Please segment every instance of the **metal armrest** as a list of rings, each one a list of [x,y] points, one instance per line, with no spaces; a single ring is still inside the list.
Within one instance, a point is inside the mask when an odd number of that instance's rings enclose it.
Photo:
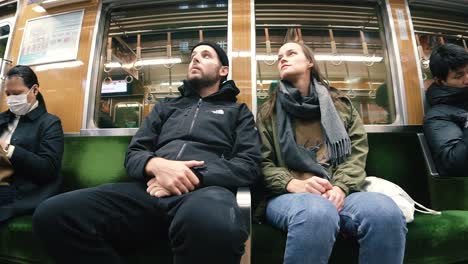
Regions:
[[[252,228],[251,213],[251,195],[250,191],[248,187],[242,187],[238,188],[236,197],[238,205],[240,209],[248,229],[249,235],[248,239],[245,244],[245,252],[241,260],[241,264],[250,264],[251,254],[251,232]]]
[[[423,133],[418,133],[417,136],[418,136],[418,140],[422,150],[425,162],[426,168],[427,173],[432,177],[440,177],[439,173],[438,173],[436,168],[428,145],[424,135]]]
[[[247,224],[249,233],[251,232],[251,195],[250,191],[248,187],[240,187],[238,189],[236,197],[238,205],[240,209],[244,219],[245,223]]]

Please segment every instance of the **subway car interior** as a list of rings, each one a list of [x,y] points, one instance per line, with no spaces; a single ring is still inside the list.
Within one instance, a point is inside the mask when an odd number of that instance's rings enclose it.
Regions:
[[[60,118],[65,136],[65,150],[62,163],[63,192],[111,182],[127,181],[124,158],[130,140],[155,106],[164,98],[180,96],[179,88],[187,77],[192,47],[202,41],[213,41],[226,51],[230,63],[228,79],[234,80],[240,91],[237,102],[245,103],[255,116],[263,103],[268,100],[278,86],[278,50],[287,41],[303,42],[313,51],[317,65],[330,85],[348,97],[359,114],[368,135],[369,147],[366,169],[367,175],[380,177],[399,184],[414,200],[441,212],[441,216],[416,213],[414,222],[409,222],[404,263],[468,263],[468,171],[466,177],[442,177],[438,174],[424,138],[423,121],[429,107],[426,101],[426,91],[434,81],[428,64],[433,48],[450,42],[468,50],[468,2],[464,0],[332,0],[289,1],[267,0],[44,0],[0,0],[0,102],[1,112],[6,111],[5,75],[15,64],[29,65],[37,74],[48,111]],[[14,218],[0,226],[0,263],[53,263],[31,231],[31,214]],[[250,232],[241,263],[282,263],[286,241],[285,233],[253,218],[255,187],[243,193],[248,202],[244,208]],[[166,240],[124,253],[127,263],[172,263],[171,251]],[[358,263],[360,245],[340,236],[329,263]]]

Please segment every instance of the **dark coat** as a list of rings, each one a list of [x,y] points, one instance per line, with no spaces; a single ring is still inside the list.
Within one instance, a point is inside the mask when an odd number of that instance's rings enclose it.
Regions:
[[[204,167],[195,170],[196,175],[200,178],[201,186],[222,186],[232,190],[241,186],[250,186],[260,177],[260,166],[261,158],[259,137],[252,114],[245,104],[236,104],[236,96],[239,92],[233,81],[227,81],[221,86],[219,91],[202,99],[193,89],[187,81],[179,88],[182,96],[175,98],[168,98],[158,103],[146,119],[130,143],[126,157],[125,166],[129,175],[134,178],[144,181],[148,180],[144,170],[149,159],[156,156],[172,160],[200,160],[205,162]]]
[[[434,84],[430,86],[426,95],[427,101],[431,107],[427,113],[424,120],[424,132],[438,171],[441,176],[468,176],[468,128],[464,128],[468,115],[468,88],[457,88],[445,87]]]
[[[61,182],[60,171],[64,145],[64,137],[60,119],[57,117],[48,113],[44,105],[40,102],[37,108],[20,118],[19,122],[11,138],[10,144],[15,147],[12,157],[10,159],[14,169],[14,173],[10,179],[10,184],[16,191],[14,202],[0,207],[0,222],[4,221],[16,215],[31,213],[40,202],[59,192]],[[10,121],[14,118],[14,114],[8,111],[0,113],[0,131],[4,131]]]

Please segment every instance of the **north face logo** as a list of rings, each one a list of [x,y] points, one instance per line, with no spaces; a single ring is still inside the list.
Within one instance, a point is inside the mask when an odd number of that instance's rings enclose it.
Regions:
[[[222,115],[224,114],[224,112],[221,108],[220,110],[215,110],[211,111],[213,114],[217,114]]]

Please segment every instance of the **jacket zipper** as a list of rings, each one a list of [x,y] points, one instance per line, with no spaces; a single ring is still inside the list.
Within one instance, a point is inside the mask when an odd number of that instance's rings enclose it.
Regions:
[[[195,122],[197,118],[202,101],[202,98],[200,98],[197,104],[197,107],[189,129],[189,136],[190,136],[194,126]],[[179,160],[181,157],[186,147],[186,144],[188,143],[184,143],[181,148],[176,157],[176,160]]]
[[[200,98],[197,104],[197,108],[196,108],[194,116],[189,130],[189,136],[190,136],[192,131],[197,117],[199,112],[200,107],[202,102],[202,98]]]
[[[180,160],[180,158],[182,154],[185,149],[186,145],[186,143],[184,143],[177,155],[176,158],[176,160]]]

